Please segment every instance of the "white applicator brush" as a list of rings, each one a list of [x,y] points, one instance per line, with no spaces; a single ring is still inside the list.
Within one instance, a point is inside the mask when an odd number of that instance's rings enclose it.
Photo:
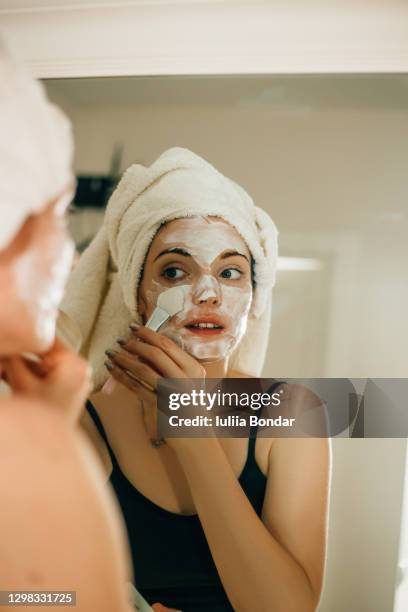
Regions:
[[[178,286],[168,289],[159,295],[156,306],[152,314],[146,323],[144,327],[157,331],[170,318],[182,310],[184,305],[184,286]],[[110,376],[101,389],[103,393],[109,395],[113,392],[116,383],[112,377]]]
[[[182,287],[179,286],[168,289],[159,295],[156,306],[152,314],[146,323],[145,327],[156,331],[170,318],[182,310],[184,303],[184,292]]]

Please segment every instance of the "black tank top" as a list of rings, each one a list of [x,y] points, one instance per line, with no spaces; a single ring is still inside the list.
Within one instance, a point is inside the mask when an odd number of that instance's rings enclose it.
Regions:
[[[100,418],[92,404],[88,400],[87,409],[106,444],[112,463],[112,470],[110,481],[120,505],[126,525],[131,552],[136,587],[150,605],[157,602],[184,612],[225,612],[233,610],[225,592],[215,565],[202,527],[198,515],[181,515],[164,509],[154,503],[135,488],[123,473],[112,450]],[[260,518],[265,494],[266,480],[255,459],[256,428],[251,428],[246,462],[239,478],[240,485]]]

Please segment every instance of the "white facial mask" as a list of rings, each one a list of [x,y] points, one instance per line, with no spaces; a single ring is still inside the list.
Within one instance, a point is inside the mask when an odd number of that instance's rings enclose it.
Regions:
[[[28,249],[14,263],[14,277],[18,296],[25,305],[35,328],[35,335],[40,345],[45,349],[53,342],[58,308],[63,296],[65,286],[71,267],[74,251],[73,242],[58,234],[54,236],[48,236],[40,247]]]
[[[160,332],[172,338],[185,350],[200,361],[216,361],[225,359],[237,346],[246,332],[248,316],[252,300],[252,286],[250,277],[245,285],[235,285],[231,282],[225,281],[212,270],[212,264],[224,251],[246,252],[246,246],[243,240],[230,225],[220,220],[200,217],[179,220],[174,230],[170,229],[163,237],[164,245],[181,247],[190,253],[195,263],[200,267],[201,273],[192,285],[183,283],[185,297],[183,310],[173,317],[161,328]],[[185,325],[186,322],[199,318],[203,313],[218,316],[224,324],[224,331],[216,335],[200,335],[192,333]],[[153,280],[151,290],[146,292],[146,297],[151,303],[156,304],[158,295],[169,286]]]

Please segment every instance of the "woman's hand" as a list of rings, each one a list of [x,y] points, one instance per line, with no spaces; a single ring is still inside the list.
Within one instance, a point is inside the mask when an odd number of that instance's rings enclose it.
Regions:
[[[59,340],[55,340],[54,344],[48,352],[40,356],[36,362],[22,356],[13,356],[2,361],[2,376],[14,393],[53,403],[74,425],[78,419],[87,396],[91,389],[91,368],[85,360],[67,347]]]
[[[152,609],[156,612],[181,612],[183,611],[168,608],[159,603],[157,603],[152,605]]]
[[[178,346],[173,340],[161,334],[142,326],[132,326],[132,337],[126,341],[122,340],[118,341],[124,350],[118,351],[109,350],[105,352],[109,359],[105,364],[112,377],[137,395],[143,402],[149,413],[151,428],[155,434],[155,427],[157,423],[157,400],[156,389],[160,378],[205,378],[206,374],[205,368],[195,359]]]

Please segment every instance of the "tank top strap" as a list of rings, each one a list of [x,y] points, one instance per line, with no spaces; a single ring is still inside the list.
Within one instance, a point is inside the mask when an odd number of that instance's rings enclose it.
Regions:
[[[118,463],[109,442],[106,432],[104,428],[101,420],[95,408],[88,399],[86,403],[86,408],[96,427],[99,433],[103,439],[107,447],[112,464],[112,468],[118,467]]]
[[[248,450],[247,463],[251,463],[255,462],[256,464],[255,457],[255,449],[258,427],[258,423],[250,428],[249,438],[248,443]],[[277,381],[271,385],[269,389],[265,392],[271,395],[274,391],[281,384],[281,381]]]

